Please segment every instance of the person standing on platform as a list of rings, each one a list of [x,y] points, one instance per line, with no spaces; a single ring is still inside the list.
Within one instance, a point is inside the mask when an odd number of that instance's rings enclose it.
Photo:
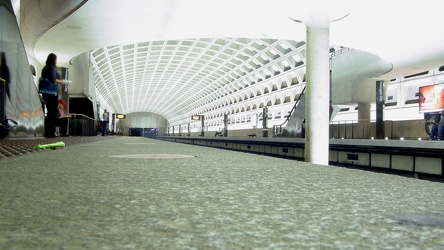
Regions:
[[[60,136],[63,137],[69,137],[68,132],[67,134],[68,120],[68,116],[65,115],[64,108],[66,105],[66,103],[61,99],[59,99],[58,102],[58,113],[57,118],[58,116],[57,124],[60,128]]]
[[[39,92],[44,100],[47,112],[44,125],[45,130],[43,136],[51,138],[55,137],[55,130],[57,122],[58,106],[58,84],[63,85],[71,83],[69,80],[61,80],[58,72],[56,66],[57,61],[57,57],[54,53],[50,53],[47,58],[45,67],[42,70],[41,77],[39,80]]]
[[[107,129],[109,121],[109,114],[107,110],[108,109],[105,109],[103,115],[103,119],[102,132],[102,136],[105,136],[107,133]]]
[[[432,126],[430,132],[429,140],[434,140],[438,139],[438,132],[439,124],[441,119],[441,115],[437,114],[434,117],[434,121],[432,122]]]
[[[438,128],[438,131],[437,140],[443,140],[444,138],[444,109],[441,114],[442,115],[436,115],[440,117]]]

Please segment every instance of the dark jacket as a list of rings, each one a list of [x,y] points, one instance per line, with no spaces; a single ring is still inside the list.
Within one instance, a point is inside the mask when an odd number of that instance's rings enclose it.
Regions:
[[[56,79],[60,79],[60,77],[55,66],[53,65],[46,65],[42,70],[41,78],[39,80],[39,93],[48,94],[57,96],[58,92],[58,86],[55,82]]]

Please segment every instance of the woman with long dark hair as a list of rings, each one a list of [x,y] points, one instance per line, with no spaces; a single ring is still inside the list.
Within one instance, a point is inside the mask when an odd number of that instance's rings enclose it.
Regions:
[[[60,79],[60,75],[57,71],[56,65],[57,61],[57,57],[54,53],[50,53],[47,58],[45,67],[42,70],[41,76],[39,84],[39,91],[42,95],[47,110],[47,114],[45,120],[45,128],[44,137],[55,137],[55,130],[57,122],[57,118],[58,110],[57,111],[58,103],[58,85],[56,84],[64,85],[69,83],[69,81]]]

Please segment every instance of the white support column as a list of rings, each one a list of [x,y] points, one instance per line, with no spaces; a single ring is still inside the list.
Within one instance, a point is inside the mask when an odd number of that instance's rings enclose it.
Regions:
[[[329,56],[330,52],[329,36],[330,24],[333,22],[338,21],[348,16],[347,11],[347,5],[341,4],[342,1],[320,0],[307,1],[307,7],[298,11],[297,15],[300,19],[289,18],[297,23],[304,23],[306,28],[306,76],[307,80],[306,87],[306,107],[305,111],[306,115],[305,134],[305,161],[312,163],[324,165],[328,165],[329,161],[329,124],[330,102],[330,60]]]
[[[306,56],[306,76],[307,80],[306,87],[306,126],[305,135],[306,139],[305,148],[305,161],[312,163],[324,165],[328,165],[329,159],[329,118],[330,96],[329,65],[329,31],[330,21],[324,20],[320,22],[305,23],[307,31]]]

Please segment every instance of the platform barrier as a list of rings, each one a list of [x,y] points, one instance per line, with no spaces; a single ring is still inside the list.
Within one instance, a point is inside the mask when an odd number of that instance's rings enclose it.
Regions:
[[[96,134],[96,123],[94,119],[82,114],[71,113],[67,114],[62,117],[68,119],[68,134],[71,136],[95,136]]]
[[[440,179],[444,181],[444,141],[426,141],[404,140],[364,140],[330,139],[329,164],[333,165],[360,168],[373,171],[392,173],[419,178],[427,178],[432,177]],[[161,136],[156,139],[174,142],[225,149],[280,157],[284,157],[303,161],[305,152],[305,139],[299,138],[220,138],[216,137],[212,138],[192,137],[185,138],[168,136]]]

